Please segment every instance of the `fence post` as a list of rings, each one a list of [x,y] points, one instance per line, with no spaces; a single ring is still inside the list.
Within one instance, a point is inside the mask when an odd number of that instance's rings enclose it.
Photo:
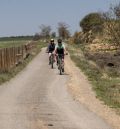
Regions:
[[[24,59],[25,58],[30,54],[31,54],[32,50],[36,47],[36,43],[32,42],[30,42],[24,45],[19,46],[21,47],[15,47],[15,46],[10,48],[6,48],[0,49],[0,72],[4,71],[4,72],[9,70],[21,61],[21,63]]]

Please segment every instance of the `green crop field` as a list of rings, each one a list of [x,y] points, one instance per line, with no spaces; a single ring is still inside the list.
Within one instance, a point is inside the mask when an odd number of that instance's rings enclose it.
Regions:
[[[20,46],[29,42],[28,40],[16,40],[12,41],[0,41],[0,48],[5,48],[12,47],[16,46],[14,47]]]
[[[14,47],[20,46],[27,43],[33,39],[33,36],[19,36],[15,37],[1,37],[0,40],[0,48],[5,48],[12,47],[16,46]]]

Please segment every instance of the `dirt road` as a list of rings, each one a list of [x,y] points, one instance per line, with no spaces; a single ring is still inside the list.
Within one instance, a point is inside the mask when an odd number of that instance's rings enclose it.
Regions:
[[[45,50],[43,49],[41,53],[19,74],[13,79],[11,81],[0,86],[0,129],[112,129],[103,119],[97,116],[97,115],[81,104],[77,102],[75,102],[69,94],[67,90],[67,84],[69,79],[69,75],[66,74],[61,76],[58,74],[58,70],[56,68],[52,70],[48,65],[48,58],[46,53],[45,55]]]

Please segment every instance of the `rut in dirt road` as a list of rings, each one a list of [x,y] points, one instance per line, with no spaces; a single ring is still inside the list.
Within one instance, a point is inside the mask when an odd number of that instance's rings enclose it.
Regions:
[[[69,79],[69,75],[65,74],[60,76],[57,68],[51,70],[48,64],[48,57],[46,53],[45,55],[45,49],[43,49],[41,53],[26,67],[24,71],[23,71],[13,79],[11,81],[4,84],[0,87],[0,129],[112,129],[105,121],[92,112],[91,112],[85,107],[77,102],[74,101],[71,97],[67,91],[67,87],[66,86]]]

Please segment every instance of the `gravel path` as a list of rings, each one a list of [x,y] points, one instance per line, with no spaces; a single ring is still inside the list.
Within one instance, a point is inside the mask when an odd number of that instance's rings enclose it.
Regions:
[[[61,76],[58,74],[58,70],[56,68],[51,70],[48,64],[48,57],[46,53],[44,48],[42,51],[24,70],[9,82],[6,83],[0,86],[0,129],[112,129],[105,120],[100,117],[93,112],[91,111],[84,105],[75,101],[74,100],[69,94],[66,86],[70,78],[70,76],[66,74]]]

